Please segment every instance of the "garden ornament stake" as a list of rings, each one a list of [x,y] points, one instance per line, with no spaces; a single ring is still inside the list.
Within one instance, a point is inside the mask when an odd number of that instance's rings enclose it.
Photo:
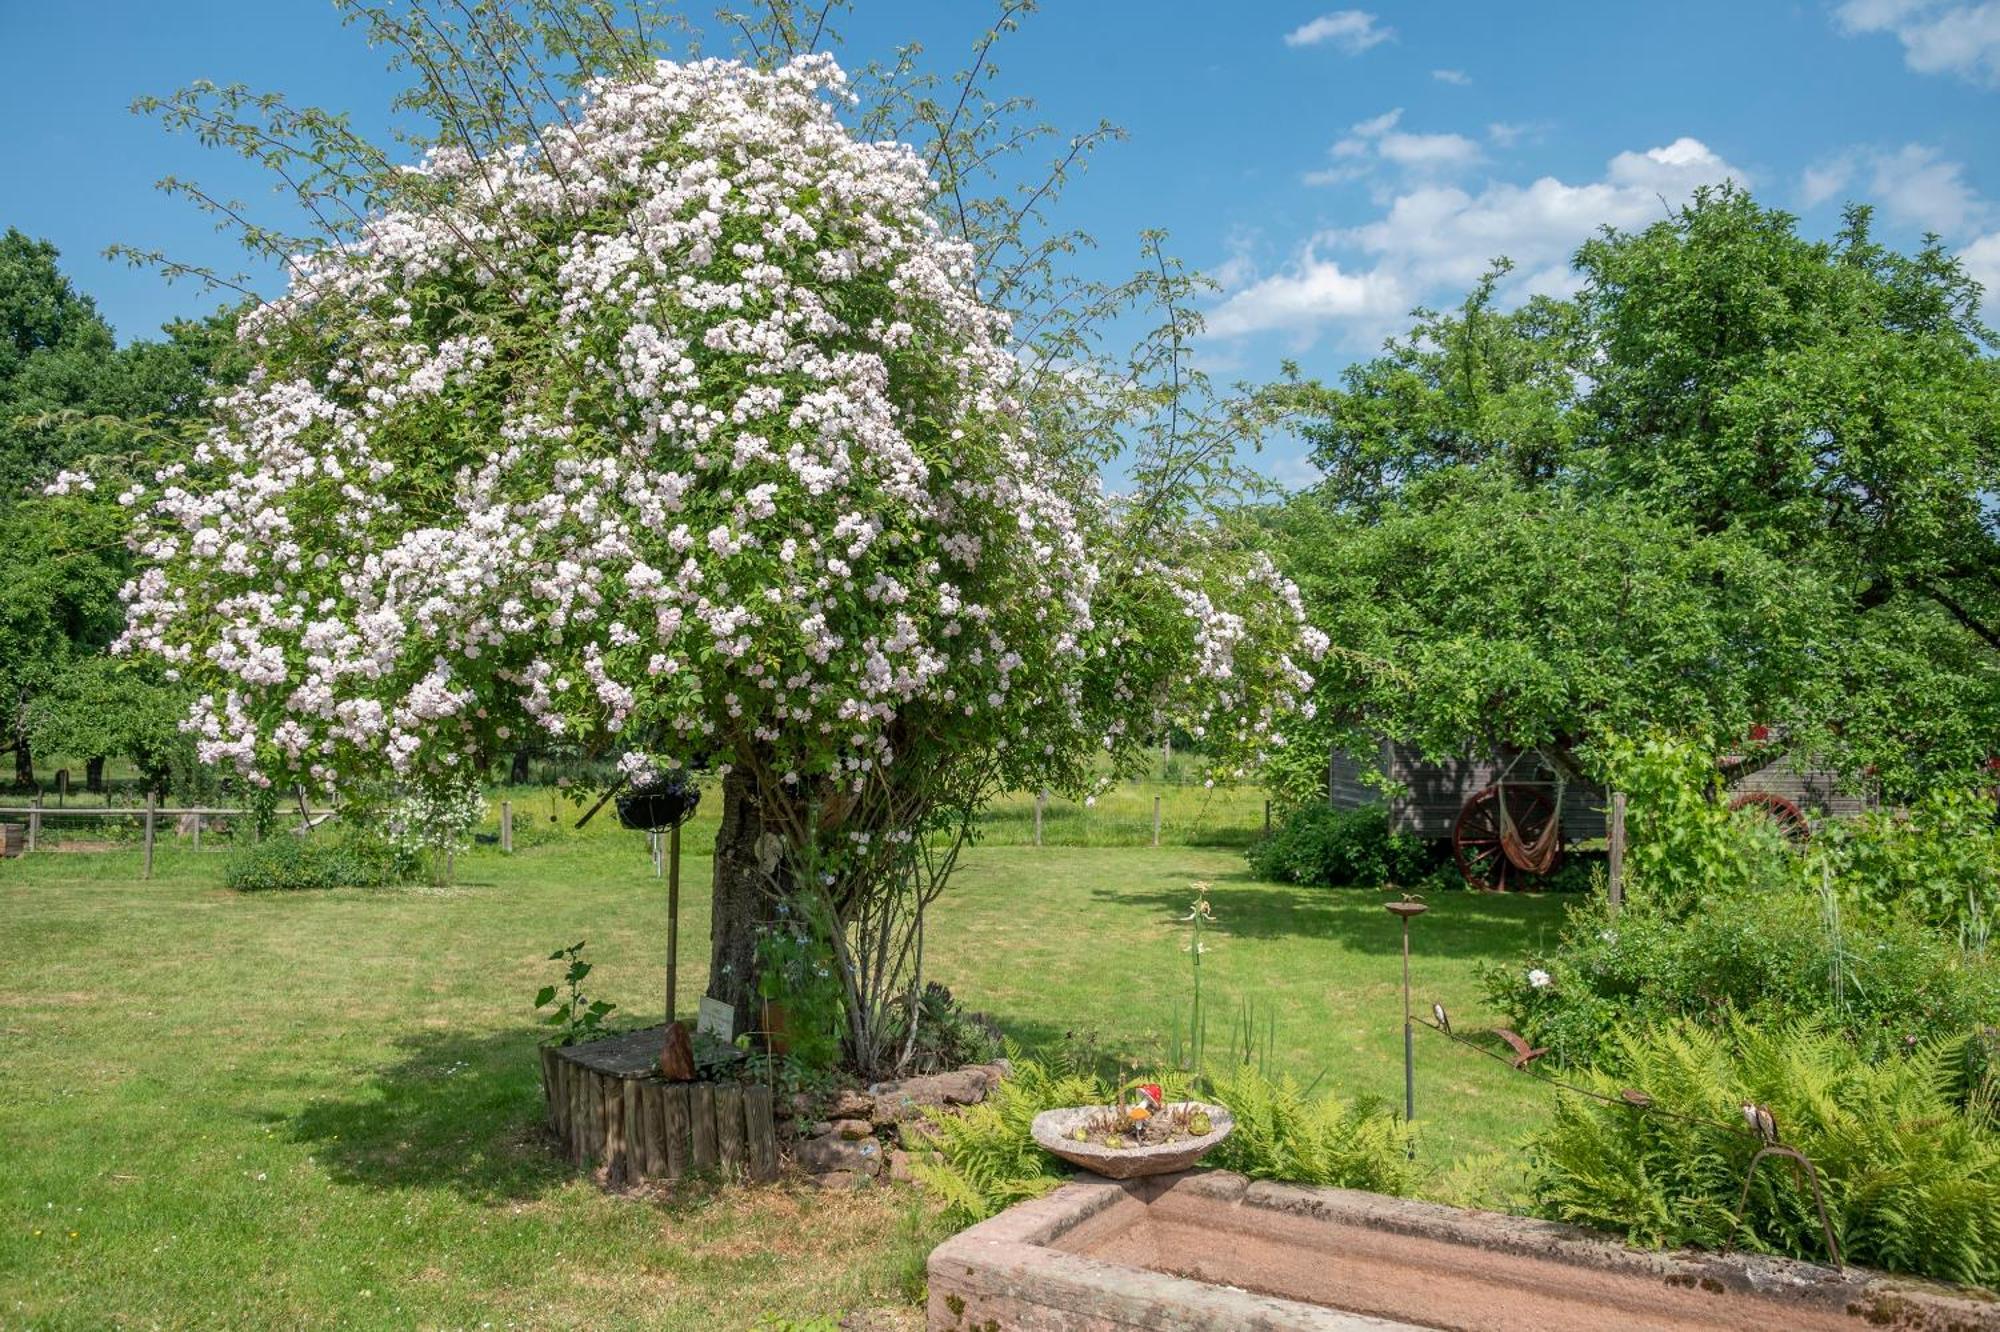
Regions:
[[[665,992],[666,1036],[659,1061],[662,1074],[670,1081],[691,1081],[695,1073],[691,1042],[686,1027],[677,1020],[677,971],[681,825],[694,813],[700,802],[700,788],[683,776],[651,774],[647,780],[633,780],[630,791],[616,799],[621,825],[653,834],[665,831],[668,837],[668,932]]]
[[[1410,920],[1428,910],[1427,906],[1413,894],[1405,894],[1401,900],[1386,904],[1386,909],[1400,918],[1402,929],[1403,992],[1403,1028],[1405,1061],[1406,1123],[1414,1120],[1414,1062],[1410,988]],[[1414,1143],[1410,1151],[1414,1155]]]
[[[1821,1185],[1814,1165],[1803,1153],[1781,1142],[1775,1118],[1769,1109],[1757,1103],[1745,1102],[1741,1107],[1746,1123],[1760,1140],[1761,1145],[1750,1161],[1729,1235],[1724,1242],[1725,1250],[1731,1246],[1746,1213],[1750,1189],[1758,1166],[1767,1156],[1787,1157],[1802,1168],[1809,1182],[1831,1263],[1837,1269],[1844,1267],[1840,1249],[1825,1206]]]

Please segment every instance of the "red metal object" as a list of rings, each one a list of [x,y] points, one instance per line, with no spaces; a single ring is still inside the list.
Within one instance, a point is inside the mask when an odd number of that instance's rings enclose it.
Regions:
[[[1783,796],[1767,792],[1748,792],[1736,796],[1728,806],[1732,812],[1745,809],[1754,809],[1769,816],[1787,840],[1795,844],[1801,844],[1809,840],[1811,833],[1810,821],[1798,805]]]
[[[1502,845],[1499,794],[1504,788],[1507,813],[1520,840],[1533,844],[1558,816],[1553,800],[1539,787],[1511,783],[1485,787],[1464,801],[1452,834],[1454,857],[1468,885],[1478,890],[1503,891],[1522,886],[1523,881],[1536,877],[1513,864]],[[1549,868],[1551,872],[1560,864],[1560,850]]]

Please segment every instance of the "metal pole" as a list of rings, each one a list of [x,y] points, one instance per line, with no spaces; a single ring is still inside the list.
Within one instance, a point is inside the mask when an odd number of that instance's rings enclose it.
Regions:
[[[1156,794],[1153,803],[1152,845],[1157,848],[1160,844],[1161,836],[1162,810],[1162,797]]]
[[[151,879],[153,872],[155,844],[155,832],[157,797],[156,792],[147,792],[144,822],[144,878]]]
[[[1607,880],[1610,913],[1615,916],[1621,911],[1623,896],[1623,876],[1622,871],[1626,840],[1626,794],[1615,791],[1612,795],[1610,822],[1608,833],[1608,867]]]
[[[675,824],[669,834],[668,914],[668,951],[666,981],[666,1021],[670,1024],[676,1020],[677,990],[678,910],[680,869],[680,826]]]
[[[1406,1085],[1406,1124],[1414,1121],[1414,1083],[1413,1028],[1411,1013],[1410,982],[1409,916],[1404,916],[1402,922],[1403,1001],[1403,1025]]]

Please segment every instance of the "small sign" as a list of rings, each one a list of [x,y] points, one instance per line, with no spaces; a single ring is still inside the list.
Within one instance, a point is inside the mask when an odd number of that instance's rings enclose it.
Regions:
[[[698,1005],[697,1033],[714,1036],[725,1044],[733,1042],[735,1035],[735,1011],[733,1005],[709,996],[702,996]]]

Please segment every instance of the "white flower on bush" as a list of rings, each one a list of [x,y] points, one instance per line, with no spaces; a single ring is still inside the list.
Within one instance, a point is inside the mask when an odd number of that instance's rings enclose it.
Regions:
[[[390,840],[404,853],[414,856],[424,854],[442,856],[466,849],[471,843],[471,833],[486,816],[486,800],[476,781],[466,777],[426,781],[415,785],[393,804],[384,823]]]
[[[1530,986],[1537,989],[1545,988],[1552,984],[1552,977],[1546,970],[1535,968],[1527,971],[1527,980]]]

